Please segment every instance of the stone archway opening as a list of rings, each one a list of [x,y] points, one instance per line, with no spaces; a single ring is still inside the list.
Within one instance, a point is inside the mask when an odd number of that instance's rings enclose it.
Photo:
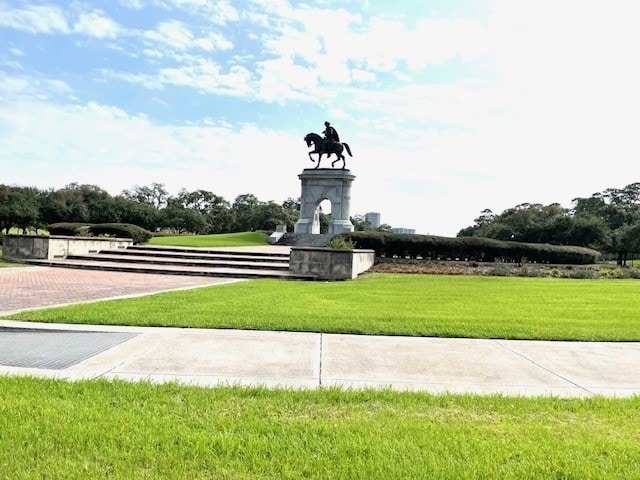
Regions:
[[[319,216],[319,232],[317,233],[324,234],[329,233],[329,229],[331,218],[332,203],[329,199],[325,199],[320,201],[317,208],[319,214],[324,214]]]
[[[348,170],[326,169],[306,169],[299,175],[302,185],[300,217],[294,228],[294,233],[320,234],[320,206],[325,214],[329,212],[324,211],[325,205],[330,205],[330,211],[331,217],[327,233],[335,235],[342,233],[352,232],[354,227],[350,220],[350,194],[351,184],[355,178]]]

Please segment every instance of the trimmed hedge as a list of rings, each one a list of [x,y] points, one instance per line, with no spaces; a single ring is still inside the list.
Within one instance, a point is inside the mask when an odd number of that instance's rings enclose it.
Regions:
[[[56,223],[48,226],[49,234],[54,235],[81,236],[112,236],[120,238],[131,238],[135,244],[144,243],[148,241],[152,238],[153,234],[147,230],[136,225],[123,223],[92,224],[78,223]]]
[[[91,225],[90,230],[91,234],[95,236],[105,235],[118,237],[121,238],[132,238],[134,243],[134,244],[145,243],[149,241],[154,234],[143,228],[132,224],[112,223],[110,224],[103,224]]]
[[[562,264],[589,264],[596,263],[600,258],[600,252],[585,247],[515,242],[476,237],[444,237],[424,235],[382,233],[378,232],[353,232],[340,235],[355,243],[357,248],[372,249],[376,251],[376,256],[391,258],[417,258],[439,260],[460,260],[486,262],[500,261],[505,262],[520,263],[524,262]]]
[[[50,235],[80,236],[90,236],[89,231],[91,224],[81,223],[62,222],[48,225],[47,229]]]

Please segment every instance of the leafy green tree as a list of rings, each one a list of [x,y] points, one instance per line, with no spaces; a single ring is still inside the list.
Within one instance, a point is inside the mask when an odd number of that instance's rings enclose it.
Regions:
[[[283,202],[282,206],[284,210],[286,217],[286,221],[287,231],[291,232],[295,229],[295,224],[299,218],[300,212],[301,198],[294,199],[290,197]]]
[[[599,250],[610,244],[611,231],[606,223],[602,219],[590,214],[574,215],[567,244],[583,246]]]
[[[373,229],[371,223],[367,220],[365,215],[357,214],[349,218],[351,222],[354,226],[354,231],[372,231]]]
[[[0,233],[3,229],[7,234],[12,226],[12,223],[10,209],[10,187],[4,184],[0,184]]]
[[[21,228],[25,233],[28,228],[37,228],[39,225],[39,192],[36,188],[0,185],[0,232],[3,228],[8,234],[10,229],[14,227]]]
[[[124,197],[142,204],[150,205],[159,210],[167,205],[169,197],[169,194],[164,184],[154,182],[149,186],[135,186],[129,190],[125,190],[121,193]]]
[[[253,221],[253,211],[261,202],[252,194],[243,194],[238,196],[237,196],[232,205],[232,210],[234,213],[235,218],[232,230],[236,232],[249,231],[255,230],[256,228]]]
[[[277,225],[288,225],[289,217],[283,206],[271,201],[270,202],[258,204],[252,211],[252,229],[257,230],[263,230],[274,231]]]
[[[85,184],[81,185],[74,183],[64,187],[68,190],[75,190],[81,201],[86,207],[88,216],[88,222],[97,224],[100,223],[109,223],[117,220],[117,211],[115,207],[115,203],[113,197],[107,192],[98,186]]]
[[[41,219],[44,224],[49,224],[62,222],[83,223],[90,223],[89,216],[89,210],[79,189],[66,187],[58,190],[52,189],[42,193],[40,196],[40,203]]]
[[[207,223],[205,216],[192,209],[186,208],[177,202],[171,203],[160,211],[159,217],[159,221],[161,228],[167,229],[177,234],[190,233],[195,233],[200,234],[206,231]]]
[[[141,227],[152,232],[156,230],[160,227],[159,222],[160,213],[156,208],[151,205],[136,202],[120,195],[114,198],[114,206],[117,217],[113,220],[122,223],[130,223]]]
[[[229,203],[224,198],[209,191],[203,190],[197,190],[190,193],[184,189],[178,194],[175,200],[180,203],[183,207],[193,209],[205,217],[207,225],[205,233],[222,233],[230,231],[233,224],[234,216]]]
[[[640,217],[640,183],[636,182],[628,185],[621,189],[615,188],[610,188],[600,193],[596,193],[587,198],[577,198],[573,199],[574,206],[573,210],[576,216],[587,215],[598,220],[603,223],[608,231],[604,236],[606,240],[602,243],[601,250],[616,255],[619,264],[626,264],[626,254],[634,252],[635,245],[631,237],[635,231],[635,227]]]

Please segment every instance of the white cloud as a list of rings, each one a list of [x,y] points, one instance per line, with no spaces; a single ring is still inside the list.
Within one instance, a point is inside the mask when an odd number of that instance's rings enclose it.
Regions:
[[[141,10],[144,6],[143,0],[119,0],[119,3],[127,8],[129,8],[135,10]]]
[[[179,50],[186,50],[192,46],[194,39],[193,33],[181,22],[173,20],[159,23],[155,30],[147,30],[144,34],[145,38],[158,43],[165,43],[170,46]]]
[[[294,64],[292,60],[288,58],[279,58],[281,59],[271,60],[260,62],[257,66],[260,76],[257,95],[260,99],[270,102],[285,103],[290,100],[295,99],[313,102],[318,93],[317,82],[317,74],[315,70]]]
[[[295,175],[273,175],[274,170],[289,171],[299,167],[298,156],[290,153],[305,149],[300,140],[278,132],[260,130],[250,125],[235,130],[226,126],[182,126],[156,125],[144,116],[132,116],[118,108],[94,103],[73,107],[63,107],[32,101],[19,101],[11,105],[12,114],[7,110],[0,110],[0,149],[13,158],[22,160],[22,166],[13,163],[2,166],[6,177],[22,185],[33,185],[35,180],[40,188],[59,187],[72,182],[96,184],[115,194],[136,184],[147,185],[155,181],[165,184],[175,194],[181,188],[211,190],[231,201],[239,194],[250,192],[265,200],[281,201],[298,193],[299,187]],[[264,156],[264,151],[281,152],[275,164],[272,156]],[[36,180],[33,171],[47,173]],[[53,158],[59,163],[51,164]]]
[[[233,48],[233,43],[227,39],[223,35],[214,32],[210,32],[204,37],[199,38],[194,41],[194,46],[195,46],[205,51],[210,52],[217,50],[219,51],[224,50],[229,50]]]
[[[350,3],[348,8],[332,10],[285,1],[245,2],[241,12],[228,2],[119,0],[126,8],[154,7],[161,20],[153,30],[127,30],[117,44],[133,56],[148,60],[126,72],[116,62],[102,64],[104,75],[150,88],[149,105],[166,102],[170,84],[189,88],[206,101],[216,102],[216,94],[260,102],[245,118],[221,110],[220,116],[242,119],[233,125],[190,117],[191,126],[169,125],[129,111],[130,104],[114,98],[131,94],[120,84],[110,106],[96,101],[71,99],[72,85],[43,74],[15,77],[0,73],[0,152],[12,161],[3,163],[3,176],[15,183],[61,186],[68,182],[98,183],[113,192],[159,180],[174,190],[206,188],[233,200],[236,194],[252,192],[262,199],[278,200],[299,194],[298,172],[309,164],[301,135],[326,119],[333,122],[355,154],[346,161],[357,177],[352,190],[352,214],[379,210],[387,224],[417,228],[419,232],[452,235],[472,221],[484,207],[498,212],[522,202],[567,204],[571,198],[630,183],[640,154],[635,122],[640,105],[638,6],[630,0],[612,0],[604,7],[598,2],[540,0],[536,2],[492,1],[492,16],[480,19],[415,18],[402,24],[399,17],[370,17]],[[70,33],[68,19],[78,19],[85,33],[105,38],[118,34],[105,23],[102,30],[87,17],[44,4],[34,7],[0,8],[0,25],[34,33]],[[279,132],[262,128],[252,123],[271,119],[266,101],[277,104]],[[29,65],[30,45],[16,45],[25,61]]]
[[[361,69],[355,68],[351,70],[351,76],[354,81],[359,82],[371,82],[373,81],[378,77],[373,73]]]
[[[187,25],[182,22],[174,20],[160,22],[154,30],[147,30],[142,34],[146,40],[155,43],[154,49],[159,49],[161,45],[168,46],[181,52],[197,49],[209,52],[216,50],[228,50],[233,48],[233,43],[218,32],[210,31],[199,37],[191,31]]]
[[[113,39],[117,37],[122,28],[119,25],[108,17],[104,16],[103,12],[96,11],[91,13],[86,13],[80,14],[78,20],[74,25],[74,31],[78,33],[82,33],[92,37]]]
[[[192,64],[177,68],[165,68],[160,70],[159,74],[156,78],[159,83],[192,87],[200,90],[219,93],[236,96],[239,95],[246,95],[251,93],[251,89],[249,85],[251,80],[251,74],[246,68],[239,66],[232,66],[227,73],[224,73],[219,65],[214,62],[203,59],[199,59]]]
[[[70,30],[67,19],[63,11],[60,7],[53,5],[26,5],[21,9],[11,8],[3,2],[0,5],[0,26],[8,27],[33,33],[43,33],[47,34],[62,33],[69,33]]]
[[[145,49],[144,48],[143,53],[146,57],[156,59],[160,59],[164,57],[164,55],[161,51],[154,49]]]
[[[57,99],[61,96],[66,96],[72,93],[71,87],[65,82],[60,80],[23,75],[19,76],[13,76],[0,72],[0,98],[3,98],[7,102],[18,99],[30,98],[51,99]]]

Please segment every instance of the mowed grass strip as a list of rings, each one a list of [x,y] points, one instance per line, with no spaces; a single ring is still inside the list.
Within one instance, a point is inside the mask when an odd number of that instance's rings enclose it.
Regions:
[[[258,232],[242,232],[240,233],[201,235],[192,235],[162,236],[154,237],[149,241],[149,245],[175,246],[190,247],[225,247],[248,246],[259,246],[268,244],[266,234]]]
[[[640,476],[640,398],[606,399],[509,398],[496,396],[444,395],[383,391],[345,391],[330,389],[303,391],[232,388],[203,388],[101,381],[69,382],[29,378],[0,377],[0,478],[23,479],[62,478],[66,479],[197,478],[297,478],[394,479],[536,478],[624,479]]]
[[[349,282],[319,282],[260,280],[141,297],[25,312],[10,316],[16,319],[48,322],[212,328],[225,328],[448,337],[529,339],[640,341],[640,316],[638,310],[640,283],[636,280],[579,280],[511,277],[444,276],[393,274],[370,274]]]

